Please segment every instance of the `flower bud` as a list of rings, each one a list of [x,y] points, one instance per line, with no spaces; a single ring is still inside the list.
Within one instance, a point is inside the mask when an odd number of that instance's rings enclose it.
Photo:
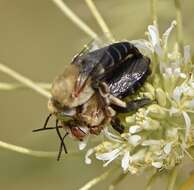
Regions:
[[[166,95],[164,91],[160,88],[157,88],[156,91],[156,95],[155,93],[156,97],[156,98],[158,102],[158,104],[164,107],[166,104]]]
[[[166,116],[167,115],[163,108],[156,104],[154,104],[148,107],[148,112],[147,116],[151,117],[155,119],[164,119]]]
[[[149,98],[150,100],[154,100],[155,98],[155,96],[149,92],[145,92],[141,94],[140,92],[140,94],[145,97]]]
[[[141,139],[141,136],[137,135],[133,135],[131,136],[130,136],[128,140],[129,144],[134,145],[132,146],[136,146],[140,143]]]
[[[160,128],[160,123],[156,120],[149,118],[148,118],[144,121],[143,122],[143,126],[145,130],[155,130],[159,128]]]
[[[144,86],[146,91],[150,93],[154,96],[155,94],[155,90],[153,86],[149,83],[145,83],[145,85]]]
[[[131,116],[129,116],[125,118],[126,123],[132,124],[130,123],[135,123],[136,119],[135,120],[135,115]]]
[[[152,162],[152,166],[158,169],[160,169],[163,165],[164,164],[160,161],[161,162],[158,161],[156,162]]]
[[[129,132],[132,134],[140,132],[142,129],[143,128],[139,125],[134,125],[129,128]]]

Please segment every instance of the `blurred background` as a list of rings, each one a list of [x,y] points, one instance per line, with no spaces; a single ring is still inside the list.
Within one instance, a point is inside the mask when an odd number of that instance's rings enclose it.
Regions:
[[[51,82],[55,76],[63,71],[64,65],[69,63],[74,55],[81,50],[84,44],[88,43],[91,39],[76,26],[55,6],[51,0],[0,0],[0,61],[17,71],[27,76],[35,81],[44,82]],[[9,151],[10,150],[0,149],[0,189],[11,190],[34,190],[54,190],[52,189],[76,190],[92,178],[104,172],[101,162],[94,161],[94,164],[88,166],[84,162],[84,154],[80,153],[78,156],[72,155],[68,155],[59,162],[54,158],[40,158],[32,157]],[[12,91],[0,91],[0,140],[35,150],[54,151],[58,151],[58,139],[54,131],[43,132],[34,134],[31,130],[42,127],[48,113],[47,108],[47,99],[43,97],[31,90],[23,89]],[[128,40],[143,38],[148,25],[151,24],[149,0],[95,0],[96,5],[117,40],[129,39]],[[184,42],[193,46],[194,38],[193,39],[194,29],[193,21],[194,15],[194,0],[182,1],[183,9]],[[83,0],[64,0],[67,5],[101,36],[103,36],[100,29],[85,3]],[[158,14],[160,29],[164,31],[175,17],[174,0],[159,0],[158,7]],[[116,189],[144,189],[148,176],[144,175],[138,176],[128,176]],[[107,189],[107,185],[111,182],[112,178],[108,179],[92,189]],[[70,152],[78,149],[75,143],[69,138],[67,144]],[[4,74],[0,73],[0,82],[16,82]],[[164,189],[163,176],[156,184],[157,189]],[[190,167],[190,163],[186,161],[183,171]],[[116,176],[119,171],[113,175]],[[52,121],[49,125],[53,125]]]

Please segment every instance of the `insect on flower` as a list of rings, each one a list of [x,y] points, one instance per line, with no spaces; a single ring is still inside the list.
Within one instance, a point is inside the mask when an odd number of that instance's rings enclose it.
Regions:
[[[99,135],[105,125],[110,123],[114,129],[120,133],[124,133],[124,127],[120,123],[117,113],[124,113],[134,111],[141,107],[150,103],[150,101],[147,97],[140,99],[134,100],[127,102],[123,101],[124,97],[134,94],[143,84],[150,73],[149,63],[150,65],[150,59],[142,55],[138,49],[132,44],[128,42],[117,42],[96,50],[87,52],[83,51],[74,58],[71,64],[67,65],[63,74],[57,76],[52,85],[51,93],[52,97],[48,103],[48,107],[50,114],[47,119],[43,128],[35,130],[33,131],[39,131],[49,129],[56,129],[58,135],[61,141],[61,144],[58,159],[59,159],[62,149],[67,153],[66,147],[63,141],[66,136],[70,134],[77,140],[81,141],[90,134]],[[52,115],[56,115],[56,127],[46,127],[49,119]],[[63,128],[67,131],[63,138],[58,128]]]

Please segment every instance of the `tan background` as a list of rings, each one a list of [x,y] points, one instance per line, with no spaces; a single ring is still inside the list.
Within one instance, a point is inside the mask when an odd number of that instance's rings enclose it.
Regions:
[[[12,68],[36,81],[50,82],[59,73],[63,70],[65,64],[69,63],[73,55],[79,51],[90,39],[64,16],[54,5],[51,0],[0,0],[0,60]],[[36,158],[23,155],[6,150],[0,149],[0,189],[11,190],[51,190],[56,189],[75,190],[93,177],[103,172],[102,163],[98,162],[90,166],[85,165],[83,159],[83,154],[76,157],[69,156],[60,162],[56,162],[55,158],[50,159]],[[0,140],[38,150],[43,150],[54,151],[58,149],[58,140],[55,133],[49,132],[34,134],[31,131],[35,128],[41,127],[47,114],[47,100],[34,92],[30,90],[23,89],[14,91],[0,91]],[[118,40],[127,39],[136,39],[144,37],[144,32],[150,22],[149,0],[95,0],[96,4],[115,36]],[[193,0],[186,0],[183,5],[184,25],[184,33],[185,41],[193,46],[194,26],[193,22],[194,12],[194,4]],[[100,33],[100,29],[89,11],[83,0],[64,0],[73,10],[97,32]],[[160,0],[159,5],[159,19],[161,30],[165,29],[173,19],[175,15],[175,11],[172,0]],[[119,185],[117,189],[135,189],[142,190],[146,183],[145,176],[135,177],[128,177]],[[105,189],[110,181],[110,179],[92,189]],[[13,81],[12,79],[0,73],[0,81]],[[67,142],[70,149],[75,148],[75,143],[71,140]],[[157,184],[158,188],[164,189],[163,184],[160,179]],[[191,167],[188,163],[185,167]]]

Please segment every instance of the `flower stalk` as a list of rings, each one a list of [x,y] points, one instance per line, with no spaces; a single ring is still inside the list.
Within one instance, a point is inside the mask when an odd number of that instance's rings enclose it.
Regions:
[[[175,186],[178,173],[177,171],[177,167],[174,167],[170,174],[169,179],[167,190],[175,190]]]
[[[110,42],[116,41],[115,40],[109,28],[101,15],[94,3],[93,0],[85,0],[85,1],[87,5],[94,17],[101,28],[104,34]]]
[[[77,26],[85,33],[93,39],[97,41],[100,41],[100,39],[96,33],[83,21],[66,5],[64,1],[60,0],[52,0],[53,3],[61,10],[64,15],[65,15]]]
[[[194,118],[194,82],[193,69],[191,65],[190,52],[190,48],[185,48],[184,54],[181,54],[179,50],[176,47],[171,50],[168,44],[168,40],[177,23],[173,21],[168,29],[160,36],[156,25],[149,25],[147,34],[148,40],[136,40],[132,41],[141,52],[152,60],[151,67],[152,74],[147,81],[141,91],[132,97],[135,99],[145,97],[147,97],[154,102],[146,107],[141,108],[136,112],[132,114],[125,114],[125,116],[120,116],[120,119],[125,127],[125,132],[120,135],[110,132],[107,127],[104,129],[105,141],[88,151],[86,155],[86,163],[91,164],[90,154],[94,154],[98,160],[104,161],[103,167],[107,166],[118,159],[124,172],[129,172],[132,174],[140,173],[147,168],[163,169],[170,170],[180,163],[188,152],[189,148],[192,147],[194,138],[193,127],[192,123]],[[174,171],[171,182],[169,185],[169,190],[173,185],[173,179],[175,179],[176,172]]]
[[[50,158],[57,157],[55,156],[59,153],[58,152],[54,152],[42,151],[32,150],[21,146],[17,146],[12,144],[1,141],[0,142],[0,147],[8,150],[16,152],[21,154],[35,157],[44,158]],[[70,156],[74,155],[76,155],[79,153],[71,153],[67,156],[72,155]]]
[[[176,12],[177,28],[177,40],[179,47],[181,53],[183,53],[184,46],[183,37],[183,24],[182,17],[181,4],[181,0],[174,0],[175,8],[176,8]]]
[[[24,85],[20,83],[14,83],[0,82],[0,90],[8,91],[13,90],[21,89],[26,88],[26,85]],[[51,88],[51,84],[49,83],[39,82],[35,82],[37,85],[46,90],[49,90]]]
[[[17,72],[5,65],[1,63],[0,64],[0,71],[8,75],[16,80],[22,84],[26,86],[31,89],[32,89],[36,92],[47,98],[50,98],[51,97],[50,93],[46,90],[37,85],[37,84],[30,79],[24,76]]]
[[[99,176],[96,177],[88,182],[82,187],[78,190],[88,190],[92,188],[92,187],[106,179],[108,176],[109,178],[109,176],[115,169],[116,168],[112,168],[110,169]]]
[[[157,169],[154,173],[149,179],[146,186],[145,190],[151,190],[153,184],[156,180],[159,175],[157,171]]]
[[[150,0],[151,12],[151,17],[153,24],[157,27],[158,27],[158,23],[157,10],[157,0]]]
[[[128,173],[124,173],[122,172],[112,183],[109,187],[108,190],[114,190],[118,184],[122,182],[125,178],[126,177],[128,176]]]

